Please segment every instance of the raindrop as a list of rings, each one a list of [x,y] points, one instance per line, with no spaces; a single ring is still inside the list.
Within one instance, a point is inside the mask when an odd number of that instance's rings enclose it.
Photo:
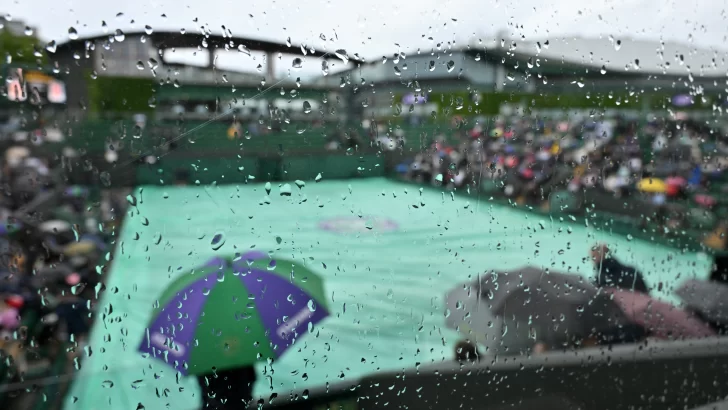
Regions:
[[[434,71],[436,66],[434,59],[433,61],[432,59],[429,63],[429,71]]]
[[[272,187],[270,182],[266,182],[266,185],[265,183],[264,188],[267,194],[270,194]]]
[[[393,66],[394,72],[396,76],[400,76],[401,75],[401,71],[398,66]]]
[[[147,35],[151,35],[153,32],[153,28],[151,26],[147,25],[145,27],[145,32]]]
[[[480,61],[481,59],[480,53],[478,53],[477,55],[476,53],[475,60],[476,61]]]
[[[301,180],[297,180],[294,182],[299,189],[301,189],[305,186],[305,182]]]
[[[122,30],[116,28],[114,36],[115,41],[119,42],[123,42],[125,39],[125,35]]]
[[[345,63],[343,64],[348,64],[349,58],[346,51],[342,49],[338,49],[340,50],[336,50],[334,54],[340,59]]]
[[[286,183],[279,188],[279,192],[281,196],[289,196],[291,195],[291,191],[292,189],[290,184]]]
[[[295,58],[294,58],[292,63],[292,67],[296,69],[300,69],[302,68],[302,64],[303,62],[301,58],[297,57]]]
[[[286,40],[286,43],[287,47],[291,47],[291,39],[289,36]]]
[[[102,30],[104,33],[108,32],[108,26],[106,22],[102,20],[102,25],[101,23]]]
[[[136,197],[130,194],[126,196],[127,203],[128,202],[132,207],[136,207],[137,205],[137,201]]]
[[[113,382],[109,380],[106,380],[102,382],[102,387],[107,388],[111,388],[115,385],[114,384]]]
[[[218,250],[224,245],[226,240],[225,237],[224,233],[220,232],[217,232],[213,237],[211,241],[211,246],[214,251]]]
[[[606,74],[607,71],[605,66],[603,65],[600,70],[600,72],[602,75]]]
[[[100,179],[103,185],[108,187],[111,185],[111,181],[110,174],[107,172],[105,171],[100,174]]]
[[[312,110],[311,105],[308,101],[304,101],[303,104],[303,112],[306,114],[310,113]]]
[[[454,61],[450,60],[446,65],[447,69],[448,72],[452,72],[455,66],[455,65]]]
[[[70,27],[68,30],[68,35],[69,39],[74,40],[78,39],[78,34],[77,30],[73,27]]]
[[[47,51],[51,53],[55,53],[57,48],[57,45],[55,41],[53,40],[52,40],[48,43],[47,43],[46,47],[45,47]]]
[[[27,26],[26,25],[24,32],[25,35],[28,36],[32,36],[34,32],[34,31],[31,27]]]
[[[142,61],[138,61],[136,65],[136,68],[139,70],[144,70],[144,63]]]
[[[322,179],[322,174],[320,173],[319,172],[315,178],[315,182],[320,182]]]
[[[325,76],[329,74],[329,70],[328,63],[326,60],[323,60],[322,63],[322,74]]]

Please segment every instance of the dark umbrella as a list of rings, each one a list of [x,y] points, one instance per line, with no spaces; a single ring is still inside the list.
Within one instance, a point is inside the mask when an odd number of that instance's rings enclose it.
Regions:
[[[605,293],[612,295],[615,302],[621,307],[623,311],[633,322],[641,325],[653,336],[660,339],[695,338],[712,336],[716,334],[708,325],[686,311],[670,304],[653,298],[643,293],[615,288],[605,288]]]
[[[706,319],[719,323],[728,323],[728,286],[724,284],[712,281],[704,281],[692,279],[685,282],[676,290],[676,294],[684,303],[688,307],[698,312]]]
[[[487,273],[470,286],[479,298],[478,304],[471,303],[468,308],[463,307],[461,315],[470,314],[469,322],[482,326],[494,316],[500,318],[508,324],[507,328],[526,328],[530,338],[548,343],[554,346],[577,341],[582,338],[591,337],[605,337],[607,333],[614,335],[613,329],[629,324],[629,321],[617,305],[606,298],[598,296],[598,289],[577,275],[546,271],[533,267],[526,267],[514,271]]]
[[[477,281],[463,283],[457,286],[446,294],[446,325],[458,331],[474,341],[486,346],[486,353],[496,352],[499,345],[503,328],[503,320],[492,312],[486,300],[480,297],[480,290]]]

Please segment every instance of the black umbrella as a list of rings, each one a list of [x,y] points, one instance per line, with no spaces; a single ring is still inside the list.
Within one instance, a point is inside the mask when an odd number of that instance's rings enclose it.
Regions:
[[[459,331],[469,339],[485,346],[487,353],[496,353],[501,342],[501,337],[503,333],[503,320],[492,312],[485,299],[480,297],[480,290],[477,281],[463,283],[457,286],[446,294],[446,322],[447,326]]]
[[[676,291],[677,296],[683,301],[686,306],[697,312],[705,319],[721,324],[728,324],[728,285],[713,281],[706,281],[691,279],[683,283]]]
[[[575,342],[587,337],[603,338],[609,335],[612,339],[619,334],[613,330],[629,325],[629,321],[619,307],[606,295],[600,294],[598,289],[578,275],[547,271],[532,267],[525,267],[514,271],[486,273],[473,286],[481,301],[478,311],[470,311],[471,321],[477,321],[476,317],[483,317],[485,321],[496,316],[511,324],[508,328],[526,329],[529,338],[541,341],[554,346]]]

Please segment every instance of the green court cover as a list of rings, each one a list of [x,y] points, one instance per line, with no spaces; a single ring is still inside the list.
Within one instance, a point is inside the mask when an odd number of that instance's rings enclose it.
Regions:
[[[331,314],[274,363],[259,362],[256,395],[286,395],[293,389],[312,388],[356,379],[371,372],[399,370],[452,359],[458,333],[445,327],[444,293],[451,288],[487,270],[514,268],[529,264],[590,277],[594,274],[586,256],[591,245],[600,240],[609,243],[620,259],[641,269],[652,287],[662,284],[659,296],[672,301],[671,288],[686,278],[706,277],[710,262],[704,254],[686,253],[595,230],[586,223],[567,223],[489,202],[487,198],[462,198],[446,192],[378,179],[327,181],[318,182],[271,184],[269,193],[264,184],[184,187],[145,187],[135,189],[136,205],[129,208],[89,342],[92,354],[86,356],[65,401],[65,410],[115,409],[163,409],[197,409],[201,401],[196,380],[182,377],[159,360],[144,357],[137,350],[158,297],[169,283],[215,256],[232,256],[255,250],[300,263],[322,276]]]

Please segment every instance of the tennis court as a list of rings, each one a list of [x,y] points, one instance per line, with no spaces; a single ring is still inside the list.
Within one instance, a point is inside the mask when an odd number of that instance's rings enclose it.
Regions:
[[[591,277],[591,265],[585,258],[592,243],[607,241],[620,259],[641,269],[650,285],[664,283],[662,296],[670,300],[670,286],[690,277],[707,277],[710,260],[702,255],[678,251],[594,230],[586,225],[560,222],[491,203],[483,196],[478,201],[378,178],[299,184],[273,184],[268,194],[264,184],[184,187],[145,187],[136,189],[136,201],[124,225],[90,342],[92,356],[86,357],[66,400],[66,410],[109,409],[159,408],[194,409],[201,403],[195,379],[177,378],[174,370],[157,360],[144,357],[137,351],[157,297],[171,281],[214,256],[231,256],[254,249],[302,263],[325,278],[331,314],[274,364],[259,363],[256,395],[287,394],[291,390],[349,381],[379,370],[396,371],[438,361],[451,360],[458,334],[444,325],[443,295],[447,290],[487,270],[513,268],[528,264]]]

